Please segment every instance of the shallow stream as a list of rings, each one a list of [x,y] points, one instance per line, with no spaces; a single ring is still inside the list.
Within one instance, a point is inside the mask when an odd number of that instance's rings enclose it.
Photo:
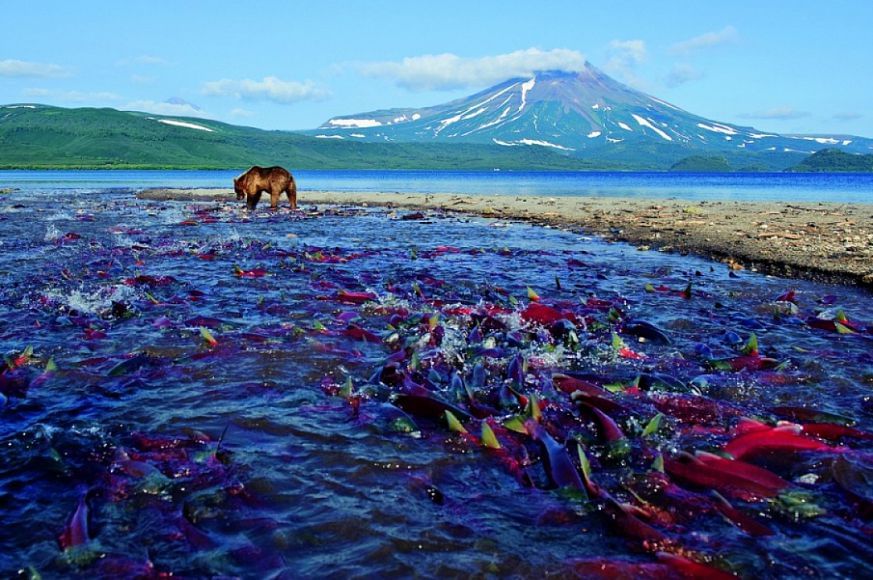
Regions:
[[[700,259],[637,250],[575,233],[480,218],[353,208],[246,213],[234,201],[193,204],[138,201],[131,190],[51,190],[41,186],[0,196],[0,351],[7,354],[0,385],[0,575],[97,576],[421,576],[687,575],[694,565],[756,577],[859,575],[871,568],[873,305],[870,294],[853,288],[766,277]],[[690,495],[668,498],[649,476],[694,451],[724,452],[749,426],[744,417],[783,428],[749,448],[742,460],[782,478],[777,494],[740,482],[732,486],[694,482],[675,465],[659,476]],[[585,384],[588,405],[559,384],[561,373]],[[489,425],[502,449],[482,446],[482,423]],[[592,465],[589,485],[575,485],[582,473],[580,449]],[[445,423],[448,409],[469,433],[457,433]],[[657,536],[636,533],[634,519],[656,530]],[[568,457],[576,479],[555,465]],[[754,334],[760,347],[740,352]],[[624,435],[616,439],[601,414]]]

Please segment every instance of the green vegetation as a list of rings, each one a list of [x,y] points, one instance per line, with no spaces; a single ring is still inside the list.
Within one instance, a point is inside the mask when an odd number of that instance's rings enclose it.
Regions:
[[[670,171],[677,172],[729,172],[733,171],[732,167],[723,156],[708,156],[694,155],[682,159],[675,163],[670,167]]]
[[[464,144],[365,143],[309,137],[286,131],[268,131],[194,118],[172,118],[207,128],[212,131],[176,126],[158,122],[166,117],[106,109],[83,108],[73,109],[40,106],[33,108],[0,108],[0,169],[65,169],[121,168],[130,169],[218,169],[279,164],[298,169],[451,169],[460,170],[527,169],[559,170],[630,169],[620,163],[596,163],[583,159],[570,157],[539,147],[509,148],[492,145]]]
[[[788,170],[794,172],[873,172],[873,154],[864,155],[847,153],[837,149],[825,149],[812,154],[799,163]]]
[[[652,170],[726,171],[731,167],[751,167],[766,171],[779,171],[799,163],[803,154],[772,152],[723,152],[720,157],[688,156],[688,150],[673,144],[652,142],[616,143],[596,151],[569,153],[536,146],[505,146],[471,143],[380,143],[318,138],[287,131],[269,131],[195,118],[170,118],[142,113],[90,108],[69,109],[39,105],[34,108],[0,106],[0,169],[238,169],[255,165],[282,165],[294,169],[420,169],[443,170],[617,170]],[[195,124],[208,130],[162,123],[158,120]],[[696,159],[717,161],[695,162]]]

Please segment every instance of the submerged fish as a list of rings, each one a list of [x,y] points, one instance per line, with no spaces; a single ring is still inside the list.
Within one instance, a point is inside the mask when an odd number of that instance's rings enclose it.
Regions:
[[[529,419],[524,425],[532,438],[540,444],[544,452],[543,456],[547,475],[552,484],[559,488],[571,488],[585,494],[585,486],[576,468],[572,463],[565,447],[557,442],[540,423]]]
[[[61,548],[65,550],[86,544],[90,540],[89,523],[89,510],[87,502],[88,493],[86,491],[80,498],[74,511],[69,518],[62,533],[58,539]]]

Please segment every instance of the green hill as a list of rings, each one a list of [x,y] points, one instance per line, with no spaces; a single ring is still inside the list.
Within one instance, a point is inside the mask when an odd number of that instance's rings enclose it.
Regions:
[[[601,150],[570,153],[550,147],[533,145],[505,146],[481,143],[411,142],[368,142],[351,138],[320,138],[287,131],[269,131],[197,118],[169,117],[104,108],[85,108],[71,109],[39,105],[0,105],[0,169],[78,169],[111,168],[166,169],[219,169],[278,164],[297,169],[349,169],[520,170],[666,170],[687,156],[687,150],[672,144],[652,141],[619,143]],[[802,160],[802,154],[775,152],[730,152],[720,155],[732,167],[754,166],[769,171],[780,171]]]
[[[286,131],[268,131],[196,118],[167,117],[142,113],[90,108],[70,109],[37,105],[0,107],[0,168],[150,168],[217,169],[279,164],[298,169],[466,169],[474,170],[509,169],[577,170],[596,169],[631,169],[621,163],[594,163],[585,159],[573,158],[542,148],[508,148],[490,145],[464,144],[378,144],[315,138]]]
[[[723,156],[689,156],[675,163],[670,167],[670,171],[677,172],[730,172],[734,170]]]
[[[824,149],[809,156],[798,164],[790,168],[789,171],[796,172],[873,172],[873,154],[867,154],[861,155],[848,153],[835,149]]]

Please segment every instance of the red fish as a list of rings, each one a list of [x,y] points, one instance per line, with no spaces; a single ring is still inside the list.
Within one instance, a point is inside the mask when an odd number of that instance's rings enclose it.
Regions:
[[[820,316],[828,316],[824,313],[819,315],[820,317],[808,317],[807,324],[811,327],[836,332],[840,334],[849,334],[863,332],[864,328],[858,323],[848,319],[844,311],[838,310],[833,316],[833,318],[826,318]]]
[[[438,396],[421,386],[408,383],[404,385],[404,392],[396,394],[392,400],[393,404],[411,415],[439,421],[445,419],[445,412],[448,411],[460,420],[468,421],[472,419],[470,414],[457,406],[442,400]]]
[[[622,430],[611,417],[598,408],[592,405],[585,405],[590,413],[595,417],[598,427],[599,432],[609,447],[609,454],[613,457],[618,457],[626,454],[630,452],[630,445]]]
[[[764,357],[760,355],[758,347],[758,341],[756,335],[752,333],[747,343],[742,350],[742,354],[735,357],[723,359],[716,359],[707,361],[709,367],[716,370],[735,371],[739,371],[746,370],[755,371],[773,368],[779,365],[779,361],[768,357]]]
[[[358,341],[377,343],[383,342],[382,341],[381,337],[372,332],[354,324],[349,324],[346,330],[343,331],[343,335]]]
[[[575,315],[571,312],[563,311],[553,307],[537,302],[531,302],[521,313],[522,319],[528,322],[532,322],[546,326],[561,320],[569,320],[575,323]]]
[[[708,452],[698,451],[695,454],[696,459],[708,467],[726,473],[730,477],[735,476],[772,490],[774,494],[789,486],[789,482],[769,470],[741,461],[728,459]]]
[[[711,454],[703,454],[696,456],[686,453],[681,453],[673,458],[665,459],[664,466],[668,474],[673,478],[695,486],[715,490],[735,498],[750,501],[773,497],[782,489],[788,486],[787,482],[768,471],[744,462],[727,460]]]
[[[734,507],[724,498],[720,494],[713,492],[716,498],[715,508],[720,513],[728,520],[750,536],[757,537],[773,535],[773,530],[752,517],[746,514]]]
[[[262,268],[256,268],[249,270],[242,270],[239,266],[235,266],[234,271],[235,275],[241,278],[250,278],[250,279],[263,277],[267,274],[267,270]]]
[[[678,420],[683,423],[697,425],[707,425],[718,424],[727,416],[736,416],[741,411],[707,397],[685,394],[652,392],[649,396],[657,410]]]
[[[656,555],[658,560],[668,565],[684,578],[704,578],[708,580],[724,580],[736,578],[735,576],[713,567],[707,564],[701,563],[679,555],[664,552],[660,552]]]
[[[873,439],[873,434],[850,427],[832,423],[808,423],[800,425],[804,434],[829,440],[834,441],[844,437],[860,439]]]
[[[603,559],[575,560],[568,562],[570,569],[576,577],[609,580],[635,580],[642,578],[649,580],[675,580],[679,578],[702,578],[718,580],[736,578],[731,575],[709,565],[697,562],[681,556],[661,552],[657,553],[658,562],[635,562],[624,560]]]
[[[376,300],[377,296],[375,294],[368,292],[356,292],[344,290],[339,290],[336,295],[336,299],[341,302],[356,304],[362,304],[367,302]]]
[[[654,551],[663,549],[672,545],[673,541],[663,533],[638,517],[638,511],[631,506],[619,502],[591,478],[589,462],[581,447],[577,448],[581,464],[583,481],[587,490],[591,497],[600,501],[610,524],[623,536],[640,541],[645,549]]]
[[[724,446],[724,451],[737,459],[753,455],[760,452],[766,452],[779,451],[784,452],[803,451],[836,452],[845,451],[844,447],[832,446],[818,440],[802,435],[802,426],[795,424],[782,424],[774,427],[748,420],[741,430],[742,432]]]
[[[608,396],[608,392],[599,386],[589,381],[560,373],[553,373],[552,378],[553,384],[558,390],[571,395],[575,392],[580,391],[586,394],[594,396]]]
[[[790,289],[776,298],[776,302],[791,302],[796,304],[796,289]]]
[[[806,407],[784,406],[778,406],[770,409],[773,413],[798,421],[804,421],[820,423],[830,423],[846,425],[854,425],[854,421],[850,418],[837,414]]]

